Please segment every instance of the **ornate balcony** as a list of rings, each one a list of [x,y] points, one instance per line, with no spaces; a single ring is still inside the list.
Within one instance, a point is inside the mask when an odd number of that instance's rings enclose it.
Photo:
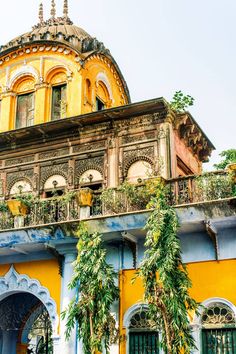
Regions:
[[[43,199],[38,198],[31,195],[30,201],[22,213],[19,207],[17,212],[10,211],[8,206],[9,204],[7,200],[0,201],[0,230],[6,230],[39,227],[39,226],[70,223],[83,219],[87,219],[120,214],[133,213],[145,210],[147,205],[154,194],[155,189],[150,189],[152,178],[144,183],[140,183],[134,186],[129,184],[123,185],[116,189],[107,189],[103,191],[94,192],[93,195],[92,207],[90,202],[84,205],[81,202],[78,197],[78,191],[70,192],[62,196],[55,196],[51,198]],[[224,171],[218,171],[199,176],[191,176],[181,177],[164,181],[166,185],[169,200],[171,205],[176,206],[210,202],[236,197],[236,193],[235,176]],[[20,199],[24,201],[24,195]]]

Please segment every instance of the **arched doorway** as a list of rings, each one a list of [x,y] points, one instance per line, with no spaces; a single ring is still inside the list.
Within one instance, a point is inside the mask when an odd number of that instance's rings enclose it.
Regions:
[[[35,295],[25,292],[18,292],[5,297],[0,303],[0,327],[1,331],[0,342],[0,354],[53,354],[52,331],[52,324],[47,310],[43,303]]]

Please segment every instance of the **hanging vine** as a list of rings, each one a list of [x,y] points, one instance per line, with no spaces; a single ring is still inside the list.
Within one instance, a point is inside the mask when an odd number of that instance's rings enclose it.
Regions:
[[[181,257],[180,242],[177,233],[179,225],[175,210],[168,203],[165,187],[161,180],[157,180],[155,188],[157,192],[151,200],[148,207],[154,209],[146,224],[147,234],[145,243],[146,249],[145,254],[138,273],[141,277],[143,281],[145,292],[144,296],[146,301],[149,305],[149,313],[150,319],[155,321],[158,325],[162,333],[162,345],[166,353],[171,354],[178,354],[182,352],[188,354],[194,346],[194,340],[191,334],[188,317],[188,311],[196,311],[198,304],[195,300],[190,297],[189,292],[191,285],[191,280],[189,279],[186,267],[183,263]]]
[[[94,354],[105,349],[107,353],[110,345],[116,342],[118,334],[115,320],[110,311],[112,303],[119,299],[119,290],[115,283],[117,275],[111,265],[106,262],[106,251],[102,246],[101,234],[97,233],[90,234],[85,227],[81,225],[78,232],[79,239],[77,247],[78,249],[78,257],[75,263],[74,270],[74,276],[69,286],[70,289],[79,288],[79,298],[72,301],[67,309],[62,314],[62,318],[67,318],[67,324],[66,337],[69,338],[72,329],[77,321],[78,327],[78,335],[83,343],[83,349],[85,354]]]

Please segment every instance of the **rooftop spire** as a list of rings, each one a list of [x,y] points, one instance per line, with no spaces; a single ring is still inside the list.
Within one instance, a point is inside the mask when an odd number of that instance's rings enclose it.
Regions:
[[[56,5],[54,0],[51,0],[51,18],[55,19],[56,15]]]
[[[64,16],[67,20],[68,16],[68,0],[64,0],[63,13]]]
[[[40,3],[39,8],[39,22],[42,23],[43,23],[44,20],[43,15],[43,3]]]

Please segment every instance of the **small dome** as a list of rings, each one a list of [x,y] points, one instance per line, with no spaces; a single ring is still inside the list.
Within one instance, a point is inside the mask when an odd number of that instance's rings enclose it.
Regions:
[[[78,52],[83,53],[87,53],[91,52],[95,50],[105,50],[103,43],[99,42],[96,38],[91,37],[88,33],[81,28],[77,26],[75,26],[69,18],[60,17],[58,18],[52,18],[46,21],[40,23],[33,27],[31,31],[17,37],[7,43],[7,44],[0,47],[0,55],[3,55],[13,49],[17,49],[17,47],[21,47],[24,45],[35,43],[49,42],[61,44],[63,43],[74,49]]]

